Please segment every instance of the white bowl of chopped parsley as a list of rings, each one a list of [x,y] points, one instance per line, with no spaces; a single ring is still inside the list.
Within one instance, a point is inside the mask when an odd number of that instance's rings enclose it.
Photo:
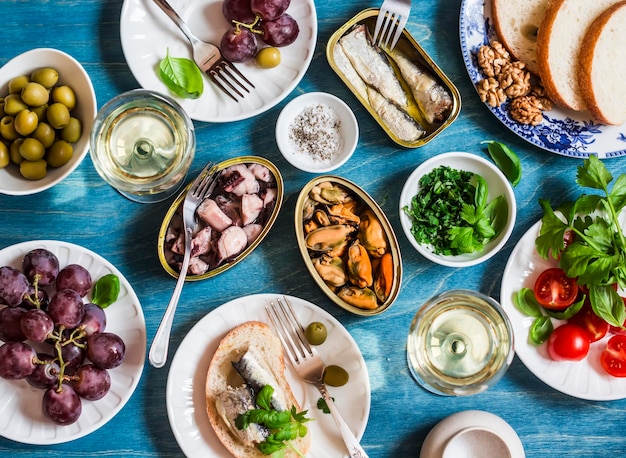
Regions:
[[[463,152],[449,152],[430,158],[415,169],[407,179],[400,196],[400,220],[405,235],[418,252],[426,258],[441,265],[456,267],[465,267],[478,264],[492,257],[504,246],[514,227],[516,215],[516,203],[513,189],[504,174],[491,162],[474,154]]]
[[[352,155],[357,145],[359,133],[358,125],[355,115],[346,103],[332,94],[321,92],[312,92],[296,97],[285,106],[278,117],[275,131],[277,144],[282,154],[289,163],[300,170],[312,173],[325,173],[336,169],[345,163]]]

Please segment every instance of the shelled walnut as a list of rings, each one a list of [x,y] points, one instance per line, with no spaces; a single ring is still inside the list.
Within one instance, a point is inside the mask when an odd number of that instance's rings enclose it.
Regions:
[[[480,47],[476,55],[478,65],[485,78],[479,81],[476,86],[481,100],[493,107],[497,107],[509,100],[508,109],[511,118],[523,124],[538,125],[542,120],[542,112],[552,109],[552,103],[546,96],[541,85],[533,84],[534,77],[523,62],[511,60],[510,54],[499,41],[494,41],[489,45],[484,45]]]

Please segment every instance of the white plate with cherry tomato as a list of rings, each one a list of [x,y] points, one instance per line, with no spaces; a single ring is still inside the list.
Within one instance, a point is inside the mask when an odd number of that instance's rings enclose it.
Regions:
[[[92,401],[82,400],[82,412],[74,423],[63,425],[57,424],[45,416],[42,407],[43,389],[32,387],[26,379],[12,380],[0,378],[0,435],[14,441],[31,444],[46,445],[68,442],[84,436],[102,427],[120,411],[131,397],[140,379],[144,365],[146,349],[146,332],[144,316],[140,303],[130,284],[112,264],[97,254],[85,248],[70,243],[59,241],[42,240],[19,243],[0,250],[0,266],[9,266],[22,271],[22,261],[25,255],[34,249],[43,248],[56,255],[60,268],[73,264],[77,264],[87,269],[94,283],[103,276],[110,274],[118,276],[120,289],[117,300],[105,308],[106,320],[105,332],[113,333],[121,337],[125,345],[125,355],[120,365],[109,370],[111,382],[109,391],[100,399]],[[85,303],[93,299],[92,293],[88,292],[83,299]],[[37,351],[43,350],[43,344],[32,344]],[[51,287],[45,287],[52,296],[55,290]]]
[[[563,393],[577,398],[591,400],[613,400],[626,398],[626,377],[616,377],[608,373],[603,366],[609,363],[608,359],[614,359],[614,362],[622,362],[626,369],[626,348],[622,351],[614,345],[621,338],[626,344],[626,336],[620,336],[610,342],[609,351],[605,352],[609,340],[617,335],[610,331],[598,340],[590,343],[588,351],[576,347],[577,335],[565,335],[564,346],[556,350],[557,354],[576,356],[576,353],[584,351],[586,355],[579,361],[557,361],[549,354],[554,352],[554,347],[548,352],[548,342],[538,345],[531,342],[529,335],[535,318],[524,313],[516,306],[516,297],[520,289],[525,288],[534,289],[537,280],[541,274],[552,268],[558,267],[557,261],[553,259],[546,260],[539,255],[535,247],[535,241],[539,233],[541,220],[529,229],[519,241],[511,254],[504,271],[501,292],[501,303],[510,318],[514,330],[515,352],[522,362],[532,373],[549,386]],[[555,330],[568,322],[551,318]],[[557,333],[571,334],[566,328]]]
[[[290,1],[286,11],[298,24],[299,32],[295,41],[288,45],[278,47],[281,56],[279,64],[272,68],[259,68],[254,60],[234,64],[256,87],[238,101],[231,99],[216,86],[204,75],[204,91],[198,99],[175,97],[193,120],[209,122],[230,122],[250,118],[268,110],[283,100],[299,83],[308,69],[314,53],[317,40],[317,17],[314,0]],[[168,55],[174,58],[192,58],[190,44],[177,27],[152,0],[125,0],[121,11],[120,26],[122,47],[127,63],[136,79],[143,88],[174,96],[158,75],[159,62]],[[170,4],[198,38],[219,45],[223,36],[230,26],[222,11],[222,0],[170,0]],[[258,49],[267,45],[258,39]]]

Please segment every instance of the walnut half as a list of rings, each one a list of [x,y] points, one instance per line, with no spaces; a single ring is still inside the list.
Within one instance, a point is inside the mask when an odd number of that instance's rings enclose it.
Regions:
[[[543,105],[541,100],[535,96],[525,96],[512,99],[509,106],[509,113],[512,119],[522,124],[539,125],[543,120]]]

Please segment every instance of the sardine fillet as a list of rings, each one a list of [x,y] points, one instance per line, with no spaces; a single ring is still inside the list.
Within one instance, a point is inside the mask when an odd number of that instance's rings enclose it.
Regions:
[[[346,78],[350,82],[357,92],[364,100],[368,100],[366,85],[359,75],[358,75],[348,57],[345,53],[342,46],[338,45],[333,47],[333,58],[338,68]]]
[[[390,130],[400,139],[407,142],[414,141],[422,137],[425,133],[424,129],[409,115],[388,100],[373,88],[367,87],[368,97],[370,104],[374,110],[380,117]]]
[[[417,65],[398,50],[393,50],[391,55],[398,67],[403,78],[407,83],[411,90],[413,96],[424,117],[428,123],[440,122],[446,119],[449,114],[452,107],[452,99],[448,91],[432,76]]]
[[[338,42],[349,59],[353,66],[364,82],[378,90],[382,95],[400,107],[406,109],[408,102],[407,95],[401,85],[399,80],[392,67],[384,54],[373,46],[367,30],[365,26],[361,24],[355,27],[347,34],[342,37]]]

